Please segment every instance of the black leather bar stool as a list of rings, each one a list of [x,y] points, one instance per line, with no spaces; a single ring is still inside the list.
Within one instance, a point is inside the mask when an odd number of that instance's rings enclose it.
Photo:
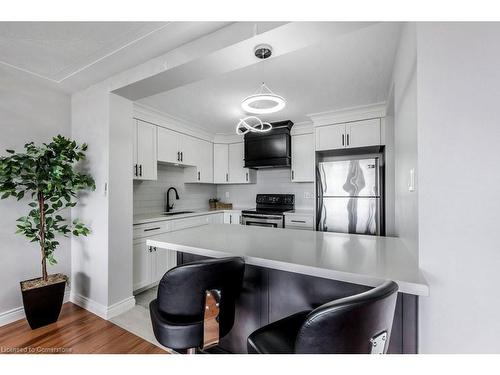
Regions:
[[[197,348],[205,349],[218,344],[218,339],[226,335],[231,329],[234,323],[235,309],[235,302],[241,290],[242,286],[245,264],[243,259],[238,257],[217,259],[210,259],[184,264],[169,270],[162,278],[159,284],[157,298],[150,303],[150,314],[154,333],[156,338],[162,345],[175,350],[185,350],[189,353],[195,353]]]
[[[319,354],[323,353],[338,354],[385,354],[388,348],[395,309],[398,287],[396,283],[389,281],[382,285],[366,292],[327,303],[311,311],[303,311],[272,323],[257,330],[248,337],[247,346],[249,353],[272,354],[287,354],[300,353]]]

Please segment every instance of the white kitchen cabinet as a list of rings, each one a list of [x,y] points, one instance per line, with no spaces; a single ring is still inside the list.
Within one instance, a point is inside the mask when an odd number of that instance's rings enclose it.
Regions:
[[[314,136],[312,133],[292,136],[292,149],[291,182],[314,182],[315,175],[314,170],[315,161],[314,140]]]
[[[171,230],[173,231],[180,230],[188,228],[193,227],[204,225],[209,223],[209,216],[211,215],[201,215],[199,216],[191,217],[172,220],[171,223]]]
[[[227,144],[213,144],[214,154],[214,183],[227,183],[229,180],[229,149]]]
[[[157,160],[160,162],[177,164],[191,166],[195,166],[196,164],[198,152],[198,143],[199,139],[188,135],[184,134],[162,127],[158,127],[158,156]]]
[[[381,145],[380,126],[380,119],[370,119],[346,124],[346,143],[347,143],[346,147],[351,148],[371,146]]]
[[[199,152],[198,148],[200,139],[187,135],[183,134],[179,134],[179,148],[181,159],[181,164],[186,165],[193,166],[197,165]]]
[[[224,222],[224,213],[214,213],[216,214],[209,215],[209,223],[212,224],[223,224]]]
[[[224,224],[241,224],[241,212],[225,212],[224,215]]]
[[[319,127],[315,129],[316,141],[316,151],[320,151],[338,149],[345,147],[345,124],[339,124],[333,125]]]
[[[147,248],[146,243],[146,239],[142,238],[144,239],[134,240],[133,245],[133,290],[137,290],[147,286],[147,285],[151,284],[151,266],[150,253]]]
[[[316,151],[332,150],[339,149],[364,147],[381,145],[381,130],[380,119],[372,119],[332,125],[317,127],[315,131],[316,139]]]
[[[313,214],[303,214],[289,213],[285,213],[285,228],[290,229],[313,230],[314,230],[314,218]]]
[[[168,163],[180,163],[179,142],[179,133],[173,131],[169,129],[158,127],[158,161]]]
[[[195,167],[189,167],[185,169],[186,182],[193,183],[214,183],[214,165],[213,150],[212,143],[201,139],[196,139],[196,152]]]
[[[229,183],[230,184],[240,184],[255,183],[256,177],[256,171],[244,167],[244,142],[237,142],[239,143],[225,144],[214,144],[214,182],[221,184]]]
[[[133,153],[134,151],[133,160],[133,173],[134,179],[141,180],[157,180],[157,126],[138,120],[136,120],[134,126]]]

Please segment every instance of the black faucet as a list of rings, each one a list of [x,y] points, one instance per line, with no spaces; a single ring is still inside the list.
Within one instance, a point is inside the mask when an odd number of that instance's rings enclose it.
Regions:
[[[177,191],[176,188],[172,187],[171,187],[167,190],[166,197],[166,212],[170,212],[171,209],[173,209],[174,205],[170,205],[169,196],[169,194],[172,189],[175,193],[175,196],[177,200],[179,200],[179,196]]]

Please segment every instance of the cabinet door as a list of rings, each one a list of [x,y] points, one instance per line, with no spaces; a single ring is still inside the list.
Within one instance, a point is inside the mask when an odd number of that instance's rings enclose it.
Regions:
[[[198,173],[197,177],[199,182],[206,183],[214,183],[214,173],[213,150],[212,143],[204,140],[200,140],[198,148],[198,155],[199,155],[197,163],[198,165]]]
[[[346,146],[350,148],[370,146],[380,145],[380,119],[369,119],[371,120],[366,120],[354,122],[346,124]]]
[[[229,212],[225,212],[224,215],[224,224],[240,224],[241,218],[241,214],[239,213]]]
[[[213,214],[209,216],[209,223],[212,224],[220,224],[224,223],[224,213],[216,213],[218,214]]]
[[[214,144],[214,183],[227,183],[229,176],[228,165],[229,149],[227,144]]]
[[[152,283],[158,282],[163,276],[167,271],[176,266],[174,262],[173,264],[173,259],[176,258],[176,252],[164,249],[155,248],[152,253]]]
[[[244,183],[249,182],[249,178],[248,169],[244,167],[244,143],[237,143],[229,144],[229,183]]]
[[[181,153],[181,164],[186,165],[192,166],[196,166],[198,158],[197,157],[199,152],[198,147],[200,140],[194,137],[188,136],[190,135],[179,134],[179,150]]]
[[[138,158],[137,152],[138,154],[137,145],[137,133],[138,121],[136,120],[134,121],[133,122],[133,177],[134,179],[138,179],[138,161],[137,156]]]
[[[139,171],[138,172],[138,179],[147,180],[157,180],[157,126],[141,121],[137,120],[137,162]]]
[[[165,128],[159,127],[158,130],[158,162],[175,163],[180,163],[179,133],[173,131]]]
[[[133,246],[133,291],[144,287],[151,283],[151,253],[146,245],[146,239],[141,239],[143,240],[134,241]]]
[[[296,135],[292,137],[292,161],[291,180],[294,182],[314,182],[314,164],[315,160],[314,143],[314,137],[312,133],[310,134]]]
[[[345,147],[346,135],[345,136],[346,128],[346,124],[338,124],[336,125],[332,125],[319,127],[315,129],[316,137],[316,151],[331,150],[336,149],[340,149]]]

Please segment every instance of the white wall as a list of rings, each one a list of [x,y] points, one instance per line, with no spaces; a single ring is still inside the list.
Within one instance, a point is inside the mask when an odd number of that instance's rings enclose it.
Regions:
[[[419,225],[420,265],[430,285],[430,297],[420,299],[420,352],[428,353],[500,353],[500,310],[500,243],[498,235],[500,204],[500,158],[499,154],[500,136],[499,109],[500,91],[500,23],[425,23],[418,25],[418,105]]]
[[[408,188],[410,170],[414,169],[417,176],[417,100],[416,65],[417,52],[416,37],[416,24],[407,22],[403,27],[395,62],[393,78],[394,114],[394,187],[395,203],[394,210],[395,214],[394,229],[394,234],[402,239],[411,252],[418,257],[418,196],[416,192],[410,192]]]
[[[265,169],[257,171],[257,183],[245,185],[217,185],[217,195],[222,201],[232,203],[236,207],[255,207],[255,202],[256,194],[295,194],[295,205],[297,209],[314,209],[314,183],[292,183],[290,180],[290,169]],[[309,193],[311,198],[304,198],[304,193]],[[226,193],[229,193],[229,197],[226,197]]]
[[[37,143],[48,142],[57,134],[70,136],[70,99],[68,95],[50,89],[23,73],[12,73],[0,67],[0,121],[2,133],[0,140],[0,155],[5,155],[5,149],[14,149],[21,152],[24,144],[30,141]],[[7,322],[9,318],[18,319],[22,317],[22,302],[19,282],[23,280],[41,276],[40,263],[40,251],[37,245],[30,243],[20,235],[15,235],[16,225],[15,221],[18,217],[26,215],[29,210],[27,198],[18,203],[11,198],[7,200],[0,200],[0,286],[0,324]],[[70,275],[70,240],[63,237],[55,255],[59,265],[49,267],[49,273],[61,272]],[[4,314],[10,310],[12,314]]]
[[[166,191],[169,187],[173,187],[177,189],[180,199],[176,201],[174,192],[170,192],[170,202],[174,203],[174,210],[199,209],[209,208],[208,200],[217,195],[217,189],[215,185],[205,184],[185,184],[184,168],[180,167],[158,164],[158,179],[155,181],[134,181],[133,186],[133,198],[134,204],[133,209],[134,215],[150,214],[164,212],[165,208]]]
[[[105,90],[96,86],[72,95],[71,104],[71,123],[72,137],[79,142],[85,142],[89,145],[87,153],[85,168],[94,178],[96,183],[96,191],[82,194],[79,205],[72,209],[72,217],[77,217],[90,226],[92,233],[87,237],[72,237],[72,282],[71,299],[103,317],[108,304],[108,201],[104,186],[108,181],[109,135],[109,93]]]
[[[131,140],[133,136],[134,122],[132,118],[133,112],[133,103],[112,93],[109,97],[110,110],[109,127],[109,165],[113,167],[109,168],[108,185],[108,214],[108,229],[110,233],[123,233],[119,236],[114,235],[108,237],[108,287],[108,306],[112,306],[118,303],[122,305],[117,311],[112,311],[111,314],[115,314],[128,307],[132,307],[135,303],[132,293],[133,275],[133,266],[132,235],[131,231],[123,231],[122,228],[131,228],[133,224],[131,203],[124,206],[123,202],[131,202],[133,198],[132,182],[133,146]]]

